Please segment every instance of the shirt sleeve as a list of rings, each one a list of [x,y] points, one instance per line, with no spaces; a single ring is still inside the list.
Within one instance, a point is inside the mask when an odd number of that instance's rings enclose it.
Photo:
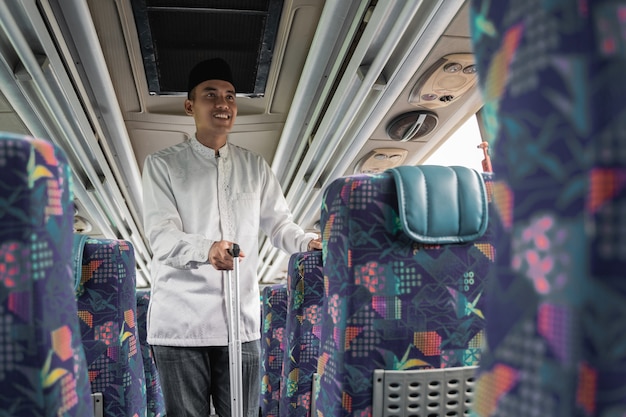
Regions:
[[[214,242],[202,235],[186,233],[182,230],[182,222],[176,206],[175,198],[172,191],[169,173],[165,161],[150,154],[145,161],[142,175],[144,212],[144,226],[154,258],[166,265],[180,269],[194,269],[201,265],[209,264],[208,257],[209,250]]]
[[[307,251],[309,242],[318,236],[314,233],[307,233],[298,225],[293,220],[293,216],[289,208],[281,188],[280,184],[268,164],[264,162],[262,166],[262,174],[264,179],[260,213],[261,219],[261,228],[267,235],[274,246],[283,250],[290,254]]]

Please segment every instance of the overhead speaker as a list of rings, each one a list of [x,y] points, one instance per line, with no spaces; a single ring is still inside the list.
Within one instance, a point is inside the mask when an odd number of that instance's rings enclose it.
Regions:
[[[74,218],[73,230],[75,233],[84,234],[88,233],[92,231],[93,227],[89,220],[81,216],[75,215]]]
[[[419,141],[433,131],[436,127],[438,123],[438,118],[436,114],[428,111],[414,111],[412,112],[404,113],[392,120],[387,127],[387,133],[391,139],[402,142],[411,141]]]

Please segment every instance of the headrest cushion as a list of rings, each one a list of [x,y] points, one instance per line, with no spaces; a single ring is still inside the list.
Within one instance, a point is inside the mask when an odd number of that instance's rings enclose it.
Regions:
[[[487,191],[482,176],[476,171],[467,167],[451,166],[422,165],[424,166],[401,166],[389,170],[394,176],[398,196],[399,216],[405,233],[414,240],[429,244],[442,244],[459,243],[472,241],[482,236],[487,228],[488,218]]]

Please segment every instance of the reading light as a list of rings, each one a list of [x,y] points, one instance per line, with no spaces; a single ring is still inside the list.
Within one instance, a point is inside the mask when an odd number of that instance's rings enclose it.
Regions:
[[[434,109],[444,107],[453,102],[471,89],[476,84],[477,78],[473,55],[468,53],[446,55],[436,62],[417,82],[409,95],[409,103],[429,109]]]
[[[373,150],[359,160],[354,170],[354,174],[363,173],[373,174],[382,172],[388,169],[401,165],[404,161],[408,153],[408,150],[397,148],[379,148]]]

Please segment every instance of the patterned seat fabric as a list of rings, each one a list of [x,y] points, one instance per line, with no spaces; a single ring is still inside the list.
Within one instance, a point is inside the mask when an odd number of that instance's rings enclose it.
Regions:
[[[481,416],[614,416],[626,414],[626,225],[626,83],[622,80],[626,69],[626,6],[623,1],[553,1],[473,0],[471,25],[478,72],[484,99],[483,116],[485,131],[494,151],[495,199],[503,232],[498,241],[497,280],[492,280],[486,291],[488,317],[486,332],[487,347],[477,383],[475,413]]]
[[[313,375],[317,369],[319,349],[319,340],[321,329],[320,322],[324,296],[322,261],[322,251],[314,251],[293,254],[289,260],[288,269],[287,298],[287,320],[285,326],[285,341],[279,413],[281,417],[309,417],[313,379]]]
[[[280,386],[284,349],[284,332],[287,313],[287,289],[284,283],[264,287],[262,291],[261,344],[261,383],[260,406],[262,417],[275,417],[279,416],[280,392]]]
[[[163,395],[155,362],[150,345],[147,342],[147,315],[150,298],[150,290],[142,289],[136,290],[137,306],[137,318],[139,342],[140,344],[145,376],[146,386],[147,412],[147,417],[163,417],[166,415]]]
[[[76,291],[83,343],[88,366],[92,392],[103,394],[104,412],[106,416],[131,417],[146,415],[146,388],[142,357],[139,342],[136,310],[135,267],[133,247],[129,242],[121,240],[88,238],[84,242],[82,258],[82,271]]]
[[[71,258],[73,219],[73,199],[71,189],[71,174],[64,153],[48,141],[4,133],[0,133],[0,415],[32,417],[47,416],[93,416],[93,409],[84,353],[81,342],[71,270]]]
[[[421,368],[439,368],[474,365],[478,363],[484,325],[483,287],[495,256],[495,250],[491,243],[493,231],[490,226],[482,237],[471,243],[440,245],[425,245],[409,239],[400,226],[396,189],[392,175],[388,172],[378,175],[356,175],[335,180],[325,191],[321,219],[323,243],[326,306],[323,314],[319,363],[320,386],[316,393],[317,417],[356,416],[371,417],[373,369],[402,370]],[[487,190],[490,189],[490,174],[485,174]]]

